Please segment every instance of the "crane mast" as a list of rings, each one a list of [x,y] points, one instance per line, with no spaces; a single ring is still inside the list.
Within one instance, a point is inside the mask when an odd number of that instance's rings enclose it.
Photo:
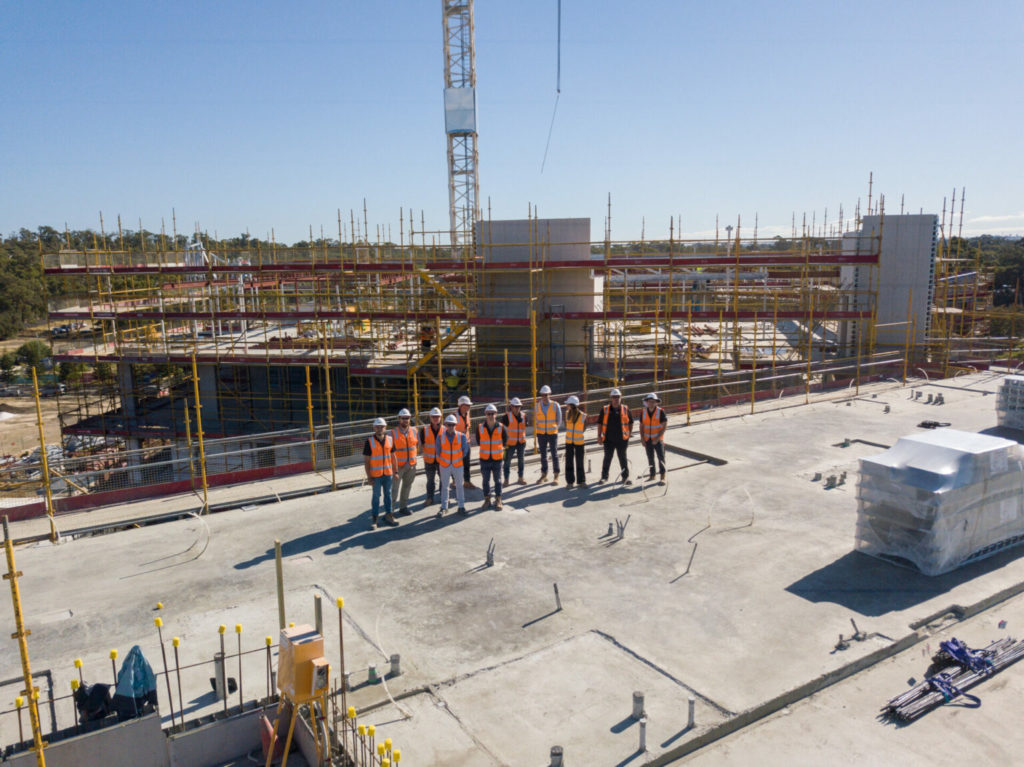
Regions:
[[[442,0],[444,36],[445,78],[444,98],[448,161],[451,245],[453,258],[472,259],[476,221],[480,220],[475,86],[476,86],[474,36],[473,0]]]

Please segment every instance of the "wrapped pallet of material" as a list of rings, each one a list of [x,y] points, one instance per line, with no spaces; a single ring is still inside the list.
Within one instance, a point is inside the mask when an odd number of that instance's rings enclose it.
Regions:
[[[996,406],[998,421],[1000,426],[1024,431],[1024,376],[1005,376],[997,396]]]
[[[992,436],[948,429],[939,429],[898,439],[897,444],[881,454],[861,459],[857,490],[858,506],[855,549],[900,564],[911,564],[927,575],[937,575],[1024,541],[1024,449],[1016,442]]]

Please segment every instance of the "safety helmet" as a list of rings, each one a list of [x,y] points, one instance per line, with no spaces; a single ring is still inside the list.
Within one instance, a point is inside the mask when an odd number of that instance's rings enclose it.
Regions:
[[[386,426],[386,422],[384,418],[379,417],[374,420],[373,425],[375,427],[382,426]]]
[[[610,393],[611,398],[612,397],[621,397],[621,391],[617,388],[613,388]]]
[[[459,405],[473,405],[469,396],[464,395],[459,397],[458,402]]]
[[[497,413],[498,409],[497,408],[494,404],[488,404],[485,409],[485,413]]]
[[[652,400],[656,402],[660,401],[658,395],[654,393],[649,393],[643,397],[643,401],[646,402]]]
[[[411,412],[406,408],[404,408],[399,411],[398,416],[400,418],[411,418]]]
[[[521,401],[518,397],[513,397],[510,402],[510,406],[517,406],[521,407],[522,406],[522,402]]]
[[[455,415],[451,414],[449,414],[445,419],[445,424],[456,424],[457,422]]]
[[[542,394],[547,394],[551,395],[552,391],[549,385],[544,385],[540,388],[539,393]]]
[[[580,402],[579,398],[574,395],[567,397],[566,404],[568,405],[579,406]]]
[[[429,413],[430,418],[435,416],[442,417],[442,411],[437,407],[433,407]]]

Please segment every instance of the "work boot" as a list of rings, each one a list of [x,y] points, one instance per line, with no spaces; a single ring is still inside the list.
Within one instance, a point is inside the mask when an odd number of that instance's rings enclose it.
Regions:
[[[496,499],[495,504],[495,510],[499,510],[499,511],[503,509],[503,505],[500,497]]]
[[[407,516],[411,516],[412,512],[407,508],[403,507],[398,510],[397,515],[403,517]]]
[[[518,483],[516,484],[522,485],[526,485],[528,484],[526,480],[525,480],[523,476],[519,476]]]
[[[476,489],[476,486],[469,480],[465,480],[464,483],[464,488],[467,489]]]
[[[488,496],[485,496],[484,503],[482,508],[485,510],[489,509],[491,506],[491,498],[488,494]]]
[[[460,507],[457,513],[461,516],[468,516],[469,512],[464,508],[466,507]]]
[[[397,527],[399,524],[392,513],[389,513],[384,515],[382,523],[383,524],[390,527]]]
[[[607,477],[602,477],[598,480],[597,485],[602,485],[606,483],[607,481]]]
[[[424,508],[430,506],[434,504],[434,497],[433,495],[429,495],[426,500],[424,504]]]
[[[660,478],[658,484],[659,486],[663,486],[666,484],[665,473],[661,473]]]
[[[371,522],[369,528],[371,530],[376,530],[378,525],[378,517],[376,516],[372,516]]]
[[[627,485],[632,485],[632,480],[628,477],[623,480],[623,484],[629,486]]]
[[[543,474],[540,479],[537,480],[537,484],[543,484],[547,482],[547,474]]]
[[[446,509],[445,507],[441,507],[437,512],[435,516],[436,516],[437,519],[441,519],[445,513]]]
[[[555,474],[554,472],[552,484],[557,485],[559,484],[559,474],[556,472]]]
[[[587,485],[585,481],[581,481],[577,483],[577,487],[579,488],[583,488],[585,489]]]

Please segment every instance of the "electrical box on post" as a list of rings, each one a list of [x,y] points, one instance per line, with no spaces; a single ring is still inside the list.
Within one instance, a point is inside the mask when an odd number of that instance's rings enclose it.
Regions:
[[[329,680],[328,664],[324,654],[324,638],[309,625],[299,625],[281,630],[278,663],[278,688],[282,694],[295,703],[303,703],[317,697],[328,688]]]

